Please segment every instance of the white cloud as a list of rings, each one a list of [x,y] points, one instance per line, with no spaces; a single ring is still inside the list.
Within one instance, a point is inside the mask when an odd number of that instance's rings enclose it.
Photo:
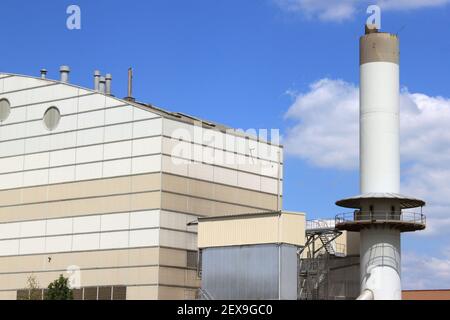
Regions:
[[[450,1],[448,0],[380,0],[376,2],[382,9],[389,10],[408,10],[437,7],[447,5]]]
[[[323,21],[341,21],[351,19],[355,13],[366,8],[368,5],[376,3],[384,10],[390,10],[403,11],[443,6],[450,3],[450,0],[380,0],[376,1],[362,0],[272,0],[282,9],[289,12],[301,13],[309,18],[317,18]]]
[[[401,95],[401,140],[402,170],[402,193],[424,199],[429,203],[426,210],[428,217],[428,230],[421,234],[430,235],[450,226],[450,129],[450,99],[409,92],[405,89]],[[359,141],[359,89],[354,84],[339,80],[326,79],[312,83],[307,93],[297,95],[294,102],[286,114],[286,119],[295,122],[287,131],[284,141],[287,153],[305,160],[309,163],[319,167],[352,170],[358,169]]]
[[[288,130],[284,142],[288,154],[293,154],[317,166],[345,169],[354,169],[358,167],[358,156],[359,152],[358,139],[359,126],[358,121],[358,107],[359,91],[356,86],[341,80],[322,79],[310,85],[310,90],[305,94],[299,94],[287,113],[285,118],[299,122]]]
[[[446,289],[450,287],[450,257],[447,252],[443,252],[441,257],[435,257],[428,255],[419,255],[406,252],[402,254],[402,280],[405,290],[438,289]]]
[[[309,18],[318,18],[324,21],[341,21],[352,17],[357,9],[358,0],[275,0],[275,3],[282,9],[291,12],[298,12],[302,13]]]
[[[400,98],[401,119],[402,193],[427,200],[427,207],[423,210],[427,217],[427,230],[416,234],[421,237],[444,236],[440,241],[450,242],[450,237],[445,235],[450,226],[450,99],[442,97],[435,97],[420,93],[411,93],[404,88]],[[308,91],[294,96],[295,100],[285,115],[286,120],[292,121],[291,127],[287,130],[284,142],[287,154],[301,158],[314,166],[344,170],[358,170],[359,162],[359,90],[357,86],[342,80],[336,80],[325,78],[311,84]],[[404,265],[407,270],[405,280],[410,288],[432,288],[443,284],[450,288],[450,249],[443,258],[408,255],[404,261]],[[421,277],[422,273],[428,276]],[[436,247],[443,244],[439,242]]]

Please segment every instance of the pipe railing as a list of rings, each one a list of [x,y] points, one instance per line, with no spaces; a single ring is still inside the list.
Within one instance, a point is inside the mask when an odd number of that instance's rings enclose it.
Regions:
[[[377,211],[358,211],[348,213],[344,213],[336,215],[335,219],[335,223],[338,224],[350,222],[362,222],[366,221],[381,222],[403,222],[408,223],[426,225],[426,216],[421,213],[412,212],[408,211],[403,212]]]
[[[333,220],[307,220],[306,223],[306,228],[307,230],[320,229],[327,229],[334,228],[335,226],[335,221]]]

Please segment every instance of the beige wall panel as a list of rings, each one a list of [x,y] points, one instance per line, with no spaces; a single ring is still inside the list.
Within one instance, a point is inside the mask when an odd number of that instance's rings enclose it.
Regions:
[[[158,267],[142,267],[140,268],[103,269],[99,270],[83,270],[81,273],[81,284],[83,287],[90,286],[127,285],[152,284],[157,284],[158,280]],[[22,273],[24,274],[4,274],[0,275],[0,290],[14,290],[27,287],[27,280],[30,274]],[[34,274],[41,287],[47,287],[49,283],[58,278],[60,274],[65,274],[62,272],[36,272]]]
[[[277,234],[274,229],[277,229],[277,217],[273,216],[258,218],[231,219],[216,221],[204,221],[199,223],[198,246],[200,248],[241,245],[271,243],[277,243]]]
[[[342,235],[335,239],[333,243],[334,243],[336,252],[346,255],[360,255],[360,236],[359,232],[351,232],[343,231]],[[317,239],[314,244],[316,249],[322,247],[323,245],[320,239]],[[302,255],[302,258],[307,258],[308,254],[308,250],[305,250]],[[323,248],[320,250],[325,251],[325,249]]]
[[[92,270],[82,271],[82,286],[105,286],[113,284],[114,285],[126,285],[149,284],[158,284],[158,267],[143,267],[141,268],[124,268],[118,269],[96,270]]]
[[[161,267],[159,271],[159,284],[162,285],[175,286],[198,287],[200,286],[200,281],[197,277],[197,272],[194,270],[179,269],[171,268],[167,268]]]
[[[190,198],[189,196],[187,203],[187,210],[185,211],[194,213],[198,212],[204,215],[207,215],[213,212],[214,212],[214,201],[202,199],[194,198]]]
[[[163,192],[162,191],[161,198],[161,208],[163,209],[176,211],[183,212],[187,212],[188,206],[188,197],[184,196],[176,195]],[[202,213],[198,213],[196,214],[200,214]]]
[[[67,266],[76,265],[82,269],[91,268],[100,268],[147,265],[157,265],[159,262],[159,248],[141,248],[137,249],[83,252],[73,253],[51,254],[26,256],[0,257],[0,273],[23,272],[33,272],[55,270],[66,270]],[[51,257],[51,262],[48,262],[48,257]]]
[[[22,200],[21,202],[15,204],[30,203],[41,202],[48,201],[49,195],[49,191],[48,187],[38,187],[36,188],[27,188],[23,189]]]
[[[181,250],[176,250],[161,248],[159,253],[159,257],[160,265],[167,266],[186,267],[187,261],[187,251]]]
[[[4,222],[19,221],[35,219],[44,219],[86,215],[101,214],[116,212],[136,211],[159,208],[160,206],[160,192],[149,192],[147,193],[141,193],[137,194],[103,197],[88,199],[72,200],[38,204],[34,204],[0,208],[0,223]]]
[[[105,179],[53,185],[12,190],[0,192],[0,206],[4,206],[20,204],[26,204],[38,202],[62,200],[67,199],[74,199],[88,197],[95,197],[109,195],[131,193],[155,190],[159,190],[161,185],[160,182],[160,173],[152,174],[122,177],[109,179]]]
[[[213,216],[236,215],[242,214],[257,213],[263,211],[260,209],[229,204],[225,203],[217,202],[215,203],[214,204],[214,215],[210,215]]]
[[[197,233],[197,225],[187,225],[197,220],[197,216],[191,215],[175,212],[161,211],[160,216],[160,226],[166,228],[186,231],[193,232]]]
[[[160,189],[160,173],[153,174],[138,176],[131,176],[118,178],[97,180],[87,182],[75,183],[62,185],[49,186],[49,200],[57,200],[64,199],[88,197],[117,194],[141,192],[145,191],[158,190]]]
[[[141,286],[127,287],[127,300],[157,300],[158,298],[158,286],[154,285],[156,286]]]
[[[203,181],[165,174],[163,174],[162,183],[162,190],[182,194],[191,195],[197,197],[227,202],[271,210],[276,210],[277,206],[277,196],[259,192],[228,186]]]
[[[360,253],[360,233],[358,232],[347,232],[347,243],[346,247],[347,255],[359,255]]]
[[[185,292],[185,300],[196,300],[196,296],[197,290],[191,289],[186,289]]]
[[[218,202],[213,200],[208,200],[189,197],[187,196],[174,194],[163,192],[161,202],[162,200],[161,208],[167,210],[183,212],[195,215],[206,216],[212,216],[225,215],[240,214],[256,212],[261,212],[261,209],[253,208],[242,206]]]
[[[17,291],[2,291],[4,292],[0,292],[0,300],[16,300],[17,298]]]
[[[305,228],[305,216],[302,214],[289,214],[282,214],[280,218],[276,214],[264,215],[248,216],[224,218],[219,218],[216,220],[204,220],[199,221],[198,238],[198,248],[229,246],[274,243],[287,243],[299,246],[303,246],[305,242],[304,232]]]
[[[305,237],[306,219],[304,214],[294,214],[286,213],[281,216],[281,242],[286,243],[295,244],[299,246],[305,246]]]
[[[22,201],[22,189],[13,189],[15,190],[4,191],[0,191],[0,206],[6,206],[24,203]]]
[[[159,286],[158,295],[158,299],[161,300],[191,300],[195,299],[195,290],[186,288],[168,287],[163,286]]]

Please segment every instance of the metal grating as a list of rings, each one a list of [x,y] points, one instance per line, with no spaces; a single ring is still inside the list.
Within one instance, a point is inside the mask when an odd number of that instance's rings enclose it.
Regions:
[[[29,300],[29,290],[18,290],[17,293],[17,300]]]
[[[112,287],[99,287],[98,292],[98,300],[111,300],[112,296]]]
[[[74,289],[73,292],[73,299],[76,300],[83,300],[83,289]]]
[[[89,288],[84,288],[84,300],[97,300],[98,287],[91,287]]]
[[[198,252],[196,251],[187,251],[187,263],[186,263],[188,268],[197,269],[198,261]]]
[[[113,300],[126,300],[126,294],[127,288],[124,286],[115,286],[111,289],[113,290],[112,297],[113,295]]]

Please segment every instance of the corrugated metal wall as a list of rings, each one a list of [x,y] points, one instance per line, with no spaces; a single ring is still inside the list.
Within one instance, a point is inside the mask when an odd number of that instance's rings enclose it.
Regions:
[[[297,247],[290,245],[267,244],[269,245],[262,245],[209,248],[202,250],[202,288],[214,299],[228,300],[233,299],[245,300],[276,299],[297,299]],[[281,285],[279,288],[279,279],[281,279]],[[281,286],[281,294],[278,293]],[[281,269],[281,276],[278,275]],[[279,264],[281,260],[281,268]]]

